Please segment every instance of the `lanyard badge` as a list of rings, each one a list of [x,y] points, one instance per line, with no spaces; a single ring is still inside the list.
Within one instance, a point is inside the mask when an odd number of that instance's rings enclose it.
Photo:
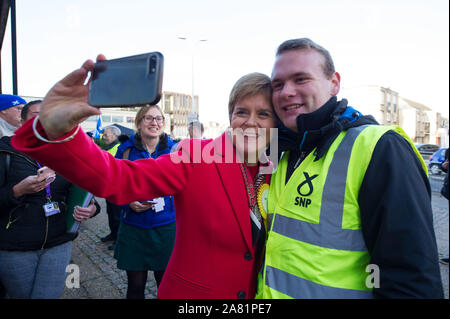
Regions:
[[[45,211],[45,216],[48,217],[57,214],[61,212],[59,206],[58,202],[51,201],[50,185],[47,185],[45,189],[46,189],[46,195],[47,203],[43,205],[44,213]]]
[[[57,214],[61,212],[59,206],[60,205],[56,202],[50,202],[47,202],[43,207],[45,214],[46,218],[47,217]]]
[[[43,206],[44,212],[46,217],[48,217],[57,214],[61,212],[59,206],[58,202],[51,201],[51,196],[50,183],[54,181],[54,176],[51,176],[47,178],[46,182],[48,182],[48,183],[45,187],[46,196],[47,202]],[[38,167],[41,168],[42,166],[37,162]]]

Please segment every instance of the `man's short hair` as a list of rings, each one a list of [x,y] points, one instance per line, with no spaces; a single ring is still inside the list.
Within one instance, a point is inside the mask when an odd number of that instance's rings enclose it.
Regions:
[[[278,56],[285,52],[293,50],[315,50],[323,56],[325,61],[322,67],[325,75],[329,78],[335,73],[335,69],[333,60],[329,52],[324,48],[308,38],[300,38],[296,39],[291,39],[284,42],[278,47],[276,54]]]
[[[199,121],[193,121],[188,124],[188,129],[192,127],[197,127],[197,128],[199,127],[202,133],[204,132],[204,128],[203,124]]]
[[[111,125],[109,126],[108,126],[104,128],[103,127],[103,131],[110,130],[113,134],[117,136],[117,137],[121,135],[121,131],[117,126]]]

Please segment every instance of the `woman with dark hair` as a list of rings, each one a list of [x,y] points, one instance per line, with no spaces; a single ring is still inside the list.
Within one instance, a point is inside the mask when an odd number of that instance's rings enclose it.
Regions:
[[[118,261],[117,267],[127,271],[128,285],[127,298],[133,299],[146,297],[144,293],[148,270],[153,271],[158,288],[171,255],[175,239],[175,216],[174,205],[172,196],[156,198],[154,205],[148,201],[134,201],[122,207],[121,221],[116,242],[115,257]],[[141,107],[136,116],[135,122],[137,133],[120,145],[115,156],[120,159],[124,158],[133,161],[145,158],[155,158],[168,153],[175,144],[169,136],[164,132],[165,120],[163,114],[157,105]]]
[[[39,114],[40,106],[40,105],[42,102],[42,100],[33,100],[24,105],[21,111],[21,119],[23,124],[27,119],[35,116]]]

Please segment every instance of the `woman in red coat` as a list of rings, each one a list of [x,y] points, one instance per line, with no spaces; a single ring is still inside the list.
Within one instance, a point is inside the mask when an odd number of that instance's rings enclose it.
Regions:
[[[88,86],[83,84],[89,71],[93,69],[93,61],[88,60],[81,68],[71,73],[53,87],[44,99],[39,117],[27,122],[17,131],[13,141],[14,147],[55,170],[69,180],[98,196],[118,204],[170,195],[174,196],[177,230],[174,249],[158,292],[158,298],[254,298],[257,274],[265,238],[264,224],[256,204],[257,186],[268,182],[267,169],[261,170],[258,160],[270,141],[270,128],[274,127],[275,116],[271,103],[271,82],[265,74],[251,73],[237,81],[230,95],[229,112],[231,129],[215,140],[190,139],[182,141],[176,152],[153,159],[131,161],[114,159],[109,153],[100,150],[76,125],[88,116],[100,114],[100,110],[87,105]]]

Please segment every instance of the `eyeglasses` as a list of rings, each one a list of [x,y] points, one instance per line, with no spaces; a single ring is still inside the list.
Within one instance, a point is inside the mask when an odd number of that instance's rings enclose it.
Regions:
[[[158,116],[154,117],[150,115],[147,115],[143,117],[144,122],[149,123],[153,122],[153,120],[156,120],[157,123],[160,124],[164,121],[164,117],[160,116]]]

